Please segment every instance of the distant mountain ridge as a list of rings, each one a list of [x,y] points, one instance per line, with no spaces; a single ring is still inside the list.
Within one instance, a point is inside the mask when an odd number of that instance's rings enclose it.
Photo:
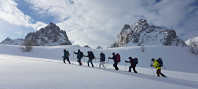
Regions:
[[[10,39],[8,39],[8,38],[1,42],[1,44],[19,45],[22,45],[26,40],[30,40],[32,41],[34,46],[52,46],[67,45],[72,45],[72,43],[70,42],[68,37],[67,36],[66,31],[60,30],[60,28],[53,23],[50,23],[49,25],[45,27],[40,29],[39,31],[28,33],[25,38],[26,39],[21,39],[22,42],[17,44],[13,44],[12,40]],[[15,41],[14,43],[16,43]]]
[[[120,33],[121,34],[118,34],[116,42],[111,45],[111,47],[116,47],[129,46],[133,46],[150,45],[154,45],[171,46],[187,46],[183,40],[179,39],[174,30],[169,30],[162,28],[161,28],[157,26],[149,26],[149,25],[146,20],[142,19],[140,19],[139,22],[138,22],[131,26],[127,24],[125,24]]]
[[[24,43],[24,39],[10,39],[8,36],[7,38],[0,43],[0,44],[4,44],[17,45],[22,45]]]

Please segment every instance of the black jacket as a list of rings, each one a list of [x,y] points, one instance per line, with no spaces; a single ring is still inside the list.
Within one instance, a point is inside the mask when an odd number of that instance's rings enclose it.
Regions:
[[[137,64],[134,63],[134,59],[130,59],[130,61],[126,61],[127,63],[131,63],[131,66],[135,66]]]
[[[95,58],[95,57],[93,53],[88,53],[88,55],[84,57],[88,57],[90,61],[91,60]]]
[[[117,58],[115,54],[112,58],[109,58],[114,60],[114,62],[117,62]]]

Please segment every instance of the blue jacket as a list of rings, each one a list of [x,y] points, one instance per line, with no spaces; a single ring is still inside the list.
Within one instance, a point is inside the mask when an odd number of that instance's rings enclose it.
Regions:
[[[77,59],[79,59],[83,57],[83,53],[80,51],[76,53],[76,52],[73,53],[77,54]]]
[[[63,57],[65,58],[70,56],[68,55],[70,55],[68,51],[64,51],[64,56]]]

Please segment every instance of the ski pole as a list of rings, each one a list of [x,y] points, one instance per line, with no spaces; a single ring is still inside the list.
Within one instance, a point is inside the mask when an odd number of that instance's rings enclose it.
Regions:
[[[125,72],[126,70],[126,61],[125,63]]]
[[[74,52],[73,54],[73,62],[74,62]],[[73,64],[74,64],[74,63],[73,63]]]
[[[152,67],[151,66],[154,76],[155,76],[154,72]]]
[[[95,59],[95,62],[97,68],[96,59],[95,57]]]
[[[151,67],[154,75],[155,77],[155,74],[153,68]],[[152,65],[152,60],[151,62],[150,60],[151,64],[149,65]]]
[[[85,56],[84,58],[84,67],[85,65]]]
[[[108,58],[107,64],[107,68],[108,68],[108,64],[109,60]]]
[[[165,67],[164,65],[164,69],[168,69]]]

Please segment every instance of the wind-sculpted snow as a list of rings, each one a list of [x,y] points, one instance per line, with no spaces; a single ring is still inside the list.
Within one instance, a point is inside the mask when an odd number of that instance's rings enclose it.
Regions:
[[[139,22],[138,22],[131,26],[127,24],[125,24],[122,30],[118,36],[117,35],[117,40],[113,45],[112,43],[111,47],[121,47],[126,45],[127,46],[135,46],[150,45],[154,45],[171,46],[186,46],[185,42],[177,37],[176,32],[173,30],[169,30],[165,29],[155,26],[149,26],[149,25],[146,20],[142,19],[140,19]]]

